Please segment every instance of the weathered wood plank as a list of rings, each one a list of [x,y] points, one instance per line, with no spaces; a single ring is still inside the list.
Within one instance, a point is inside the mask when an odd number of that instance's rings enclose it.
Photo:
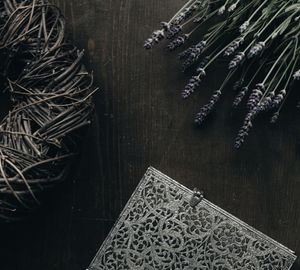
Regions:
[[[87,51],[86,63],[94,71],[96,82],[103,89],[95,98],[97,113],[96,120],[90,131],[73,177],[49,198],[48,203],[37,217],[19,224],[2,226],[0,253],[3,260],[1,269],[10,270],[84,269],[89,263],[147,167],[152,165],[189,187],[198,187],[204,189],[209,199],[265,233],[300,253],[300,165],[300,156],[296,144],[300,129],[298,123],[299,113],[295,110],[285,111],[279,124],[275,127],[265,126],[263,121],[259,121],[244,147],[240,151],[233,150],[233,141],[242,119],[231,110],[230,99],[232,95],[230,88],[217,112],[201,130],[193,127],[192,120],[200,105],[205,103],[210,93],[218,87],[220,72],[216,72],[204,84],[200,95],[196,95],[187,101],[182,101],[179,94],[187,78],[178,72],[179,68],[175,55],[170,55],[161,48],[146,53],[142,48],[143,42],[160,21],[171,16],[182,4],[184,0],[82,0],[56,0],[68,20],[68,30],[76,44]],[[297,265],[293,269],[300,269]]]

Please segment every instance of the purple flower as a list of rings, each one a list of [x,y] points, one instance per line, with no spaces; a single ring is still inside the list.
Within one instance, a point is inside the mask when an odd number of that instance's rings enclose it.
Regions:
[[[294,73],[293,78],[295,80],[300,80],[300,70],[298,70]]]
[[[266,111],[272,108],[272,104],[275,96],[274,92],[269,92],[258,105],[258,109],[261,111]]]
[[[200,23],[204,21],[207,17],[205,16],[199,16],[201,17],[197,17],[193,19],[193,22],[196,23]]]
[[[182,94],[182,98],[186,99],[187,98],[193,93],[200,84],[201,81],[200,76],[193,76],[189,81],[187,85],[186,84],[184,91],[183,89],[181,96]]]
[[[231,43],[227,48],[224,53],[224,56],[229,56],[233,54],[240,46],[244,41],[244,39],[242,38],[238,38],[231,42]]]
[[[206,57],[205,56],[199,64],[196,71],[198,72],[198,73],[202,71],[207,64],[209,62],[210,58],[211,57],[207,56]]]
[[[243,52],[239,52],[229,64],[229,69],[232,69],[236,67],[244,60],[245,54]]]
[[[187,69],[197,61],[202,53],[206,45],[206,41],[201,41],[196,45],[191,47],[179,55],[180,58],[185,60],[182,65],[182,68],[184,72]]]
[[[144,44],[144,48],[146,49],[150,49],[157,43],[162,39],[165,37],[164,30],[157,30],[153,32],[150,38],[147,39]]]
[[[214,93],[211,97],[209,103],[205,105],[201,108],[199,113],[196,115],[195,119],[195,123],[199,125],[201,125],[206,118],[214,109],[216,105],[219,100],[222,93],[220,90],[218,90],[214,92]]]
[[[252,91],[251,95],[250,95],[247,103],[247,107],[251,110],[255,107],[256,107],[260,100],[263,94],[264,88],[265,90],[264,85],[260,84],[257,84],[255,89],[253,90]]]
[[[241,102],[249,90],[249,88],[247,87],[243,87],[239,93],[238,93],[234,99],[233,103],[233,107],[235,107],[236,108]]]
[[[220,15],[224,14],[224,13],[226,10],[226,6],[224,5],[220,7],[218,11],[218,15]]]
[[[169,31],[170,27],[170,24],[166,22],[161,22],[160,24],[163,30],[165,31]]]
[[[235,148],[240,148],[243,143],[244,143],[245,139],[249,134],[249,132],[253,125],[252,124],[253,121],[258,114],[260,112],[258,107],[255,107],[249,111],[244,120],[243,126],[241,128],[238,133],[235,143]]]
[[[202,1],[196,1],[194,4],[189,7],[184,9],[172,22],[172,24],[178,25],[185,20],[190,17],[191,17],[194,12],[198,9],[201,4]]]
[[[275,97],[273,101],[272,107],[275,108],[276,108],[281,104],[284,99],[284,96],[285,98],[287,92],[286,91],[284,88],[283,90],[279,91],[279,92]]]
[[[270,123],[275,124],[278,120],[279,116],[279,112],[276,112],[276,114],[275,112],[271,118]]]
[[[251,58],[258,55],[265,47],[265,42],[259,42],[253,46],[250,50],[247,56],[249,58]]]
[[[167,31],[166,32],[166,37],[167,39],[171,39],[178,35],[178,33],[182,30],[182,26],[180,25],[171,25]]]
[[[249,134],[249,132],[252,127],[252,122],[250,121],[246,122],[244,122],[244,123],[240,130],[239,131],[235,141],[235,145],[234,145],[237,149],[241,147],[245,140],[245,139]]]
[[[167,49],[171,51],[172,51],[179,47],[183,45],[188,38],[189,36],[185,34],[185,35],[179,37],[175,39],[171,42],[168,44]]]
[[[180,59],[184,59],[189,57],[192,56],[192,57],[194,56],[203,50],[203,49],[206,45],[206,41],[200,41],[199,43],[190,47],[179,54],[178,53],[178,58]]]
[[[247,29],[250,23],[248,20],[244,22],[239,28],[239,32],[242,33]]]
[[[197,76],[202,77],[206,76],[206,72],[205,71],[203,68],[199,68],[198,67],[197,72],[200,74]]]
[[[244,82],[244,80],[242,77],[241,79],[235,82],[233,86],[233,90],[235,91],[239,90],[242,86]]]
[[[232,12],[236,9],[239,2],[238,0],[237,2],[236,2],[233,4],[228,8],[228,12]]]

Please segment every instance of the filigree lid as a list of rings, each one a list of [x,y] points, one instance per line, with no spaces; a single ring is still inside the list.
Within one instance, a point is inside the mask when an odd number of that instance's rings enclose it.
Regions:
[[[107,269],[112,270],[141,270],[246,270],[289,270],[296,258],[292,251],[246,224],[205,199],[201,200],[196,206],[192,207],[190,203],[193,192],[150,166],[107,238],[104,242],[90,266],[89,270]]]

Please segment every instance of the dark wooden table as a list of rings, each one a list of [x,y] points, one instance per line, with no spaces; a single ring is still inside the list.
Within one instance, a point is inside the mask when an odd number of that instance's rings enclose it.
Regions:
[[[102,91],[95,96],[96,110],[96,119],[83,146],[83,152],[70,179],[51,194],[41,211],[28,220],[17,224],[1,225],[0,256],[0,270],[77,270],[86,268],[94,256],[147,167],[151,165],[191,188],[198,187],[205,190],[207,198],[300,254],[300,146],[296,145],[300,137],[299,114],[295,108],[292,100],[289,108],[285,109],[277,126],[265,125],[265,119],[259,120],[243,148],[237,151],[233,147],[234,138],[242,121],[241,112],[233,112],[231,108],[232,92],[229,88],[218,110],[203,128],[197,129],[192,124],[193,116],[209,96],[210,92],[218,87],[223,72],[214,72],[203,85],[201,92],[187,101],[181,101],[180,92],[187,78],[180,71],[175,55],[168,53],[161,47],[149,52],[143,49],[143,42],[160,21],[169,17],[186,1],[180,0],[56,0],[68,20],[68,30],[75,43],[86,50],[86,64],[94,71],[96,83],[101,86]],[[300,269],[299,261],[293,269]]]

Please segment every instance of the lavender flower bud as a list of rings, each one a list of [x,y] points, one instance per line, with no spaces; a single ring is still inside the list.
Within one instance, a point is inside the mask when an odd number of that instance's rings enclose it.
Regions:
[[[245,32],[250,24],[250,23],[248,20],[244,22],[239,28],[239,32],[241,33]]]
[[[299,70],[295,72],[293,76],[293,79],[296,80],[300,80],[300,70]]]
[[[221,94],[222,94],[220,90],[218,90],[214,92],[214,93],[211,97],[209,103],[205,105],[201,108],[199,113],[196,115],[195,122],[196,124],[201,125],[206,118],[214,109],[216,105],[220,98]]]
[[[253,46],[250,50],[247,56],[249,57],[247,58],[251,58],[258,55],[265,47],[265,42],[259,42]]]
[[[188,38],[189,36],[185,34],[185,35],[179,37],[175,39],[171,42],[168,44],[167,49],[171,51],[172,51],[179,47],[183,45]]]
[[[243,126],[241,128],[238,133],[237,137],[235,141],[235,148],[237,148],[237,149],[241,147],[245,140],[245,139],[249,134],[249,132],[252,127],[252,122],[250,121],[246,122],[244,122]]]
[[[239,0],[233,4],[228,8],[228,12],[233,12],[236,8],[239,2]]]
[[[175,19],[170,23],[173,25],[179,25],[185,18],[185,11],[184,11],[180,13],[179,13]]]
[[[275,96],[274,92],[269,92],[266,96],[258,105],[258,109],[261,111],[266,111],[272,108],[272,104]]]
[[[243,52],[239,52],[229,64],[229,69],[232,69],[236,67],[244,60],[245,54]]]
[[[202,17],[204,16],[202,16],[194,18],[193,22],[195,23],[199,23],[203,22],[206,18],[206,16]]]
[[[239,90],[242,86],[244,82],[244,80],[242,77],[241,79],[235,82],[233,86],[233,90],[235,91]]]
[[[219,8],[218,13],[220,15],[224,14],[225,10],[226,10],[226,6],[224,4],[223,6]]]
[[[185,52],[181,54],[181,58],[183,58],[183,56],[187,59],[183,62],[182,67],[184,71],[197,61],[202,52],[206,45],[206,41],[202,41],[197,44],[197,45],[190,47],[190,51],[188,48],[188,52]]]
[[[169,23],[165,22],[161,22],[160,24],[163,30],[168,31],[169,31],[170,27]]]
[[[245,118],[243,126],[240,129],[235,142],[235,148],[240,148],[243,143],[244,143],[245,139],[249,134],[249,132],[252,127],[252,123],[253,121],[260,111],[259,111],[258,107],[255,107],[249,111]]]
[[[232,42],[227,48],[224,53],[224,56],[229,56],[233,54],[240,46],[244,41],[244,39],[242,38],[238,38],[233,41]]]
[[[198,1],[193,4],[193,5],[189,7],[184,9],[172,22],[172,24],[176,24],[177,25],[179,24],[188,18],[191,17],[194,12],[198,9],[201,4],[201,1]]]
[[[211,57],[207,56],[206,57],[205,56],[199,64],[196,71],[199,73],[201,72],[204,67],[205,67],[208,62],[209,62],[210,58]]]
[[[284,98],[286,95],[286,90],[284,89],[280,91],[279,92],[275,97],[273,101],[272,107],[275,108],[276,108],[281,104],[284,99]]]
[[[183,89],[181,96],[182,94],[182,98],[186,99],[187,98],[193,93],[200,84],[201,80],[199,76],[193,76],[189,81],[187,85],[186,84],[184,91]]]
[[[205,40],[203,40],[199,42],[196,46],[197,49],[202,49],[200,50],[204,49],[207,43]]]
[[[206,72],[205,71],[203,68],[199,68],[198,70],[197,68],[197,72],[200,74],[198,75],[200,78],[206,76]]]
[[[247,103],[247,107],[251,110],[255,107],[256,107],[260,100],[263,94],[262,91],[264,90],[264,86],[261,84],[257,84],[255,89],[253,90],[252,91],[251,95],[250,95]]]
[[[178,35],[178,33],[182,30],[182,26],[178,25],[171,25],[166,33],[166,37],[167,39],[171,39]]]
[[[260,111],[258,107],[254,107],[253,109],[248,112],[246,116],[244,121],[247,122],[252,122],[256,117]]]
[[[275,124],[278,120],[279,116],[279,112],[278,112],[274,113],[274,114],[271,118],[270,123]]]
[[[187,49],[178,54],[178,59],[183,60],[181,59],[186,59],[193,51],[195,48],[195,46],[192,46]]]
[[[165,37],[164,31],[162,30],[157,30],[153,32],[150,38],[147,39],[144,44],[144,48],[146,49],[150,49],[157,43],[162,39]]]
[[[236,96],[233,102],[233,107],[236,108],[241,102],[247,93],[249,89],[248,87],[243,87],[241,90]]]

